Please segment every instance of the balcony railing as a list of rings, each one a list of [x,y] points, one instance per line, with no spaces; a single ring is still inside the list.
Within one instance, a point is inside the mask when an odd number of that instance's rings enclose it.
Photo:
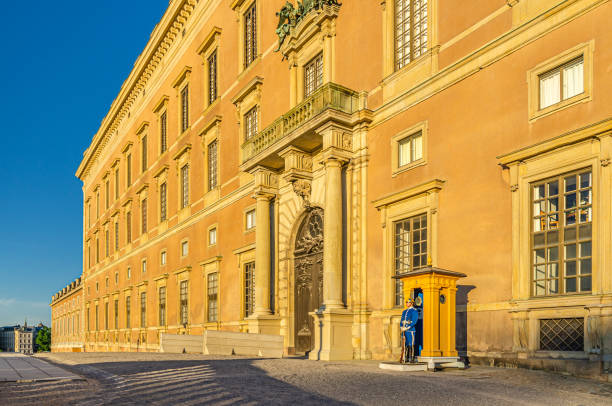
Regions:
[[[332,83],[327,83],[302,102],[287,113],[281,116],[265,129],[246,141],[242,146],[244,163],[282,139],[286,137],[299,127],[311,119],[328,109],[334,109],[345,113],[352,114],[358,110],[359,100],[358,93],[339,85]]]

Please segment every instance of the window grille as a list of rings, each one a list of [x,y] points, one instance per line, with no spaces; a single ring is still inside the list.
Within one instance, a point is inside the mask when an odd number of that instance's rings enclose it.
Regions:
[[[255,262],[250,262],[244,265],[244,313],[245,317],[249,317],[253,313],[254,309],[254,282]]]
[[[120,178],[119,169],[116,169],[115,172],[115,199],[116,201],[119,197],[119,186]]]
[[[189,126],[189,89],[188,85],[182,89],[181,94],[181,133],[185,132]]]
[[[146,198],[142,200],[141,205],[141,231],[144,235],[147,231],[147,200]]]
[[[167,112],[165,111],[161,114],[160,119],[160,147],[161,153],[164,153],[167,149]]]
[[[207,62],[208,62],[209,87],[208,100],[209,105],[213,103],[217,98],[217,53],[215,50],[209,57]]]
[[[105,330],[108,330],[109,316],[109,308],[108,303],[105,303],[105,309],[104,322],[104,326]]]
[[[128,244],[131,243],[132,239],[131,220],[131,212],[127,212],[126,217],[126,239]]]
[[[110,253],[110,232],[109,230],[105,230],[105,257],[109,257]]]
[[[248,9],[244,15],[244,37],[245,35],[244,42],[245,49],[244,62],[244,68],[248,67],[257,57],[257,28],[256,7],[256,3],[252,3],[254,4]]]
[[[105,183],[105,209],[109,210],[108,209],[110,205],[110,180],[107,180]]]
[[[592,262],[592,174],[589,169],[555,177],[533,184],[531,189],[532,211],[531,239],[532,249],[532,295],[541,296],[585,292],[591,292]]]
[[[96,238],[96,264],[99,263],[100,257],[100,251],[99,242],[99,238]]]
[[[141,171],[144,172],[146,171],[148,166],[147,155],[147,137],[145,134],[142,138],[141,144],[142,150],[142,160]]]
[[[95,307],[95,331],[98,331],[99,329],[99,307],[97,304]]]
[[[401,69],[413,60],[424,54],[427,50],[428,38],[428,0],[396,0],[395,7],[396,20],[395,22],[396,34],[395,38],[396,46],[395,52],[396,56],[396,68]]]
[[[141,294],[141,315],[140,319],[141,328],[145,328],[146,326],[146,293],[144,292],[142,293]]]
[[[181,281],[180,286],[180,317],[181,325],[186,325],[188,322],[188,281]]]
[[[97,191],[96,192],[96,218],[99,218],[100,214],[100,194],[99,190]]]
[[[130,186],[132,182],[131,163],[131,154],[128,154],[127,157],[127,185]]]
[[[213,140],[208,146],[208,190],[210,191],[216,188],[217,186],[218,171],[217,164],[217,140]]]
[[[131,298],[132,297],[128,296],[126,298],[126,328],[130,328],[131,326]]]
[[[119,321],[118,323],[119,315],[119,303],[118,299],[115,299],[114,302],[114,328],[117,329],[119,328]]]
[[[560,319],[540,319],[540,350],[555,351],[584,351],[584,318],[564,318]]]
[[[323,84],[323,56],[324,55],[320,54],[316,57],[304,67],[304,73],[305,93],[305,97],[308,97]]]
[[[115,251],[118,251],[119,249],[119,235],[120,237],[119,230],[119,221],[115,222]]]
[[[160,221],[162,222],[166,220],[167,218],[167,185],[165,182],[161,184],[160,189]]]
[[[189,167],[190,166],[186,165],[181,168],[181,189],[182,187],[181,196],[181,208],[187,207],[189,203]]]
[[[218,273],[212,273],[208,275],[207,280],[208,311],[208,321],[213,322],[217,321],[218,317],[217,294],[218,296]]]
[[[414,271],[427,266],[427,214],[421,215],[395,222],[394,227],[394,255],[395,271],[396,275]],[[403,285],[401,280],[396,280],[395,305],[402,306],[403,298]]]
[[[159,325],[161,326],[165,326],[166,324],[166,287],[160,287],[159,290]]]
[[[249,139],[256,135],[258,130],[258,120],[257,107],[258,106],[254,107],[245,114],[244,118],[245,140]]]

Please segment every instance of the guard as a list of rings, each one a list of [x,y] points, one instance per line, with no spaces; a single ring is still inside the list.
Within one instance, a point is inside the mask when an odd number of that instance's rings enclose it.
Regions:
[[[406,308],[402,313],[400,324],[400,330],[402,334],[402,339],[403,343],[402,350],[402,354],[400,362],[404,363],[408,362],[413,363],[415,362],[415,340],[416,326],[419,316],[418,310],[413,307],[413,302],[412,298],[407,298],[405,302]]]

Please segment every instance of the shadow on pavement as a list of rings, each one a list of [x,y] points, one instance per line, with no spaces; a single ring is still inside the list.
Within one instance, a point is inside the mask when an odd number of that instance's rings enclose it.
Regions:
[[[146,405],[156,404],[171,405],[228,404],[292,404],[301,405],[315,404],[338,405],[352,405],[353,403],[343,402],[305,390],[269,376],[265,371],[253,365],[254,359],[241,359],[226,360],[188,360],[111,362],[62,366],[97,382],[100,386],[98,393],[83,397],[81,393],[67,393],[63,401],[55,404],[118,404]],[[39,401],[47,405],[48,398],[40,391],[41,399],[30,397],[28,402],[35,403]]]

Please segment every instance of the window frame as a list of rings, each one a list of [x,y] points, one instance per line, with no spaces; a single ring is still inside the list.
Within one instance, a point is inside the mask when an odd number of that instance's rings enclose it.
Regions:
[[[568,172],[564,172],[530,183],[529,197],[530,203],[530,239],[529,243],[530,255],[530,292],[531,298],[558,297],[585,294],[591,294],[593,290],[594,263],[593,250],[593,244],[594,240],[593,227],[596,221],[596,214],[594,203],[597,198],[594,193],[593,174],[593,168],[586,167]],[[590,192],[590,204],[581,205],[578,196],[574,210],[576,217],[573,226],[576,231],[576,238],[567,241],[566,233],[568,228],[565,222],[567,196],[573,194],[577,196],[584,191]],[[535,236],[539,234],[545,235],[556,229],[557,241],[556,245],[544,243],[545,258],[544,262],[537,265],[534,258],[536,249],[534,241]],[[534,211],[536,203],[544,202],[548,206],[550,200],[557,198],[557,211],[545,211],[544,217],[546,224],[542,230],[534,230],[536,217],[542,217],[542,214],[535,216]],[[557,194],[550,196],[547,189],[543,199],[535,199],[534,193],[537,186],[545,186],[557,180]],[[549,278],[548,265],[553,265],[556,261],[549,261],[549,252],[551,248],[557,248],[557,278]],[[576,176],[577,182],[575,191],[564,191],[564,181],[571,176]],[[577,218],[583,205],[590,210],[590,221],[583,223]],[[586,240],[580,239],[582,224],[588,224],[590,229],[590,238]],[[582,277],[589,277],[591,290],[582,291],[580,282]],[[581,175],[590,174],[590,184],[586,189],[580,186]],[[534,279],[535,267],[544,267],[545,279]],[[581,255],[580,245],[588,242],[590,246],[590,255],[586,256]],[[576,268],[573,275],[566,276],[567,262],[575,262]],[[536,281],[543,281],[545,285],[545,294],[536,294]],[[573,244],[576,248],[575,256],[571,258],[565,258],[567,247]],[[574,279],[576,284],[574,292],[567,292],[567,279]],[[552,230],[548,225],[548,220],[556,214],[558,226]],[[590,273],[582,273],[581,261],[590,261]],[[557,293],[549,293],[549,281],[557,281]]]
[[[394,177],[404,172],[412,169],[416,167],[422,166],[427,164],[428,140],[429,130],[428,121],[423,121],[401,131],[391,138],[391,176]],[[404,140],[418,136],[419,134],[422,138],[422,154],[421,158],[400,166],[399,157],[400,143]]]
[[[242,64],[243,64],[242,68],[245,70],[255,63],[259,57],[258,53],[259,49],[258,39],[259,33],[258,25],[259,21],[258,10],[259,8],[256,0],[254,1],[247,6],[242,14],[241,22],[242,24],[241,30],[243,42],[242,47],[243,53]],[[251,35],[249,35],[249,30],[250,28]]]
[[[528,92],[528,120],[532,122],[578,104],[592,101],[594,40],[580,44],[546,60],[531,69],[527,72]],[[561,92],[561,101],[544,108],[540,108],[540,80],[542,76],[557,69],[561,69],[568,64],[576,60],[581,57],[583,58],[583,92],[564,100]],[[563,86],[562,79],[561,86]]]
[[[321,51],[309,61],[304,65],[303,70],[304,76],[303,80],[304,84],[304,98],[308,98],[320,88],[324,85],[324,63],[323,52]],[[314,71],[313,76],[309,75],[310,69]],[[310,79],[312,79],[312,84],[310,80]]]

